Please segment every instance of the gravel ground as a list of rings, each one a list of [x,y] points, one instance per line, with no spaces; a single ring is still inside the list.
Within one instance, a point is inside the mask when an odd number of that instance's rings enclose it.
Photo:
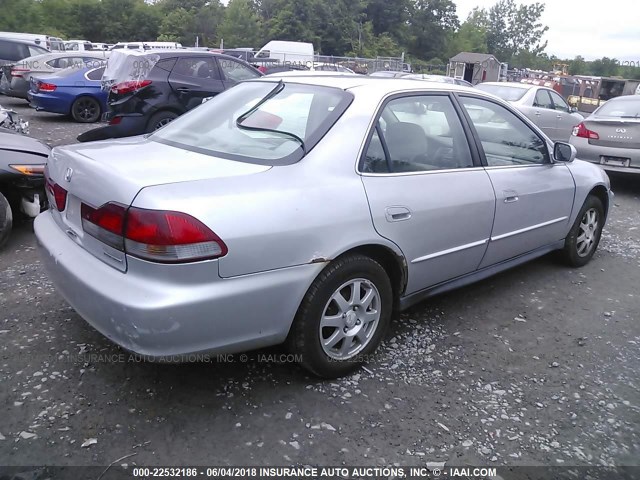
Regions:
[[[31,224],[21,224],[0,257],[0,464],[7,465],[106,465],[129,454],[121,463],[144,465],[273,465],[294,464],[347,465],[423,465],[430,461],[455,465],[640,465],[640,456],[640,230],[640,179],[614,177],[615,204],[599,250],[590,264],[579,270],[562,267],[550,255],[482,282],[432,299],[395,318],[384,345],[363,371],[337,381],[318,381],[290,362],[279,347],[206,364],[164,365],[137,362],[87,325],[56,292],[40,264]],[[54,144],[69,143],[87,127],[60,116],[20,109],[31,120],[32,135]],[[14,107],[22,103],[0,97],[1,104]]]

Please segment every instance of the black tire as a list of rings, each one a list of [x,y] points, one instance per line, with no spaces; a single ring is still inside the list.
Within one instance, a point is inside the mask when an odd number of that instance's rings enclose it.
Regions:
[[[10,235],[12,229],[13,219],[12,210],[10,205],[8,201],[4,195],[0,192],[0,248],[2,248],[7,241]]]
[[[604,208],[600,199],[590,194],[585,201],[570,231],[565,240],[565,246],[561,253],[561,257],[564,262],[570,266],[575,267],[580,267],[586,265],[592,258],[598,246],[600,240],[605,219]]]
[[[87,96],[81,96],[74,101],[71,108],[71,114],[74,120],[80,123],[96,123],[100,118],[102,113],[100,103],[94,98]]]
[[[315,280],[307,292],[297,313],[287,340],[289,349],[301,359],[302,366],[317,376],[325,378],[334,378],[342,376],[360,367],[378,346],[383,338],[390,321],[393,308],[393,293],[390,280],[382,266],[371,258],[361,255],[349,255],[337,259],[326,267]],[[321,327],[325,313],[334,316],[339,326],[325,326]],[[350,306],[344,294],[349,293],[352,300],[356,285],[360,286],[355,306]],[[341,337],[333,347],[321,345],[322,340]],[[338,293],[348,308],[339,308],[335,299]],[[338,354],[333,349],[338,350],[346,346],[347,350],[342,358],[331,357]],[[361,301],[366,299],[370,292],[373,300],[366,306]]]
[[[154,114],[150,119],[147,125],[146,133],[151,133],[167,124],[179,116],[179,115],[173,112],[169,111],[161,111]]]

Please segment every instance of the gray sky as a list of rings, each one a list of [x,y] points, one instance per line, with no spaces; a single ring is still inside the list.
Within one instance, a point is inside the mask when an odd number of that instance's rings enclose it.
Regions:
[[[572,58],[579,54],[589,60],[605,56],[618,59],[640,62],[640,2],[636,0],[537,0],[546,5],[541,22],[550,28],[543,38],[549,41],[545,52],[550,55],[554,54],[560,58]],[[457,13],[462,23],[474,6],[489,9],[498,0],[453,0],[457,7]],[[536,3],[535,0],[515,0],[519,4],[527,4]]]

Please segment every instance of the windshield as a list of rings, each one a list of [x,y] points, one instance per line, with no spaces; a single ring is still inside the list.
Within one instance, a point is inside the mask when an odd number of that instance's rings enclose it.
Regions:
[[[290,83],[261,81],[243,83],[230,89],[170,123],[150,136],[151,140],[172,145],[176,147],[229,159],[269,165],[284,165],[297,162],[322,138],[347,108],[353,95],[338,88]]]
[[[599,116],[607,116],[625,118],[640,118],[640,98],[627,98],[613,99],[606,102],[594,113]]]
[[[529,88],[525,88],[514,86],[495,85],[483,84],[482,83],[475,86],[479,89],[497,96],[502,99],[508,101],[517,101],[521,99]]]

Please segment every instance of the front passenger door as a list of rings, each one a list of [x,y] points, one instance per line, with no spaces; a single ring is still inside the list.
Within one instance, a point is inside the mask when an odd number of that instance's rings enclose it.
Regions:
[[[491,180],[496,198],[495,218],[489,244],[480,268],[501,262],[561,240],[566,236],[569,229],[569,218],[573,203],[575,190],[573,177],[565,164],[551,162],[546,142],[537,132],[507,108],[490,100],[461,95],[460,100],[467,111],[487,110],[485,114],[471,120],[479,138],[486,163],[485,168]]]

